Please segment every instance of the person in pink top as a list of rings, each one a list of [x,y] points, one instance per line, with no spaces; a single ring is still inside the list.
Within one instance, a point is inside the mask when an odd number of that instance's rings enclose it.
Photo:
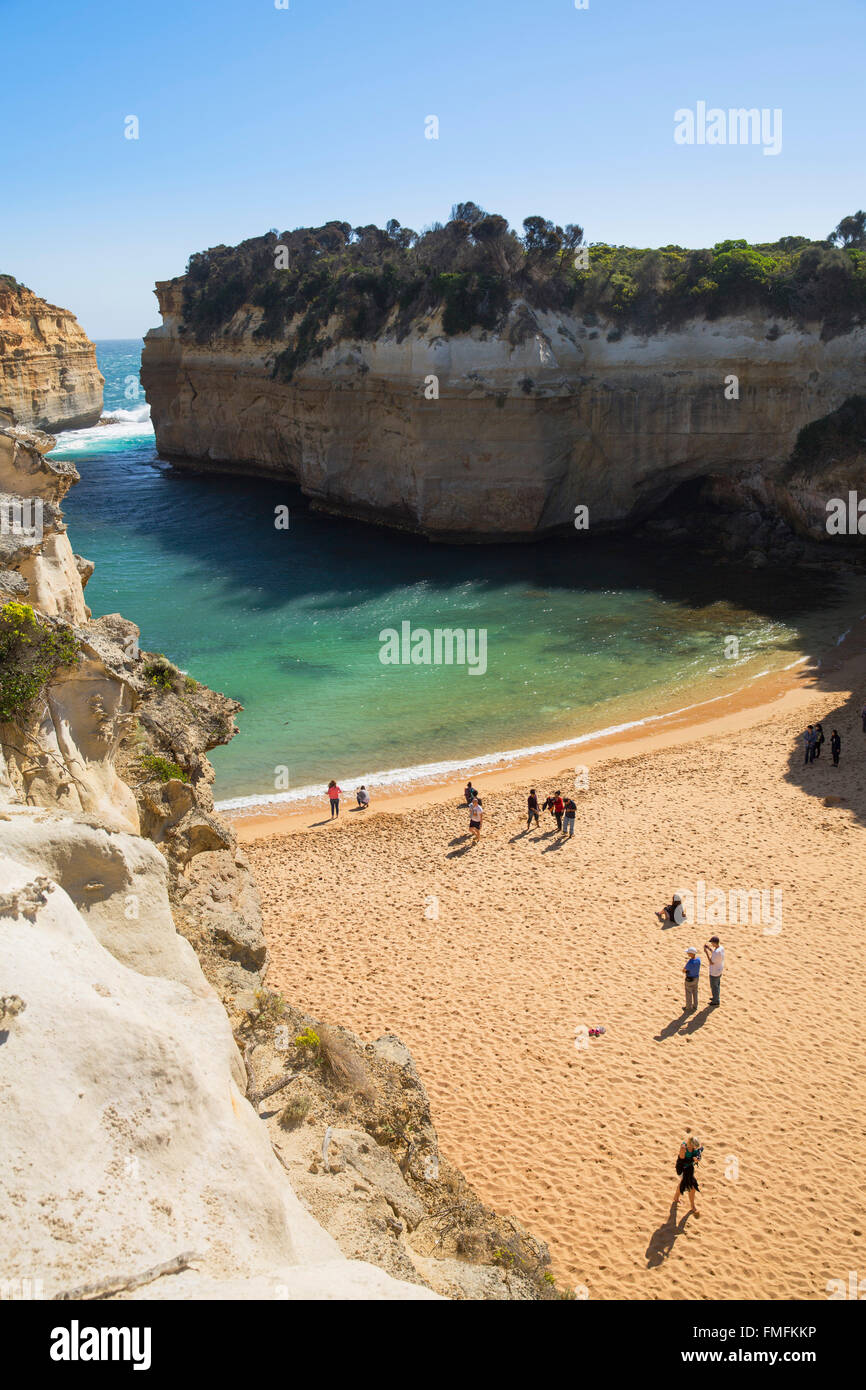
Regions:
[[[331,780],[328,787],[328,795],[330,802],[331,814],[331,818],[338,817],[339,813],[340,798],[342,794],[340,788],[334,780]]]

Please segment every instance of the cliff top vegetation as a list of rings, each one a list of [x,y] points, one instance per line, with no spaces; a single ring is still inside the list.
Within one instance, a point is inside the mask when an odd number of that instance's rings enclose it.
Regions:
[[[192,255],[183,278],[183,327],[202,343],[226,331],[235,314],[247,305],[264,311],[257,337],[286,344],[275,360],[274,375],[288,380],[304,361],[320,355],[333,341],[374,339],[387,328],[401,337],[440,310],[445,334],[502,329],[514,302],[522,299],[534,309],[579,313],[588,326],[599,321],[649,334],[697,316],[715,318],[749,308],[801,322],[821,322],[828,337],[866,319],[866,214],[859,212],[843,219],[823,242],[795,235],[757,246],[736,238],[700,250],[673,246],[645,249],[586,242],[580,225],[559,226],[538,215],[526,218],[520,235],[502,217],[467,202],[455,205],[447,224],[437,223],[419,234],[392,219],[382,228],[337,222],[280,233],[275,229],[233,247],[220,246]]]

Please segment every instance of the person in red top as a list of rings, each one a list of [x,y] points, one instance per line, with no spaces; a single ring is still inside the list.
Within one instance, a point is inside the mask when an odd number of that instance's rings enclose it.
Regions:
[[[341,790],[335,781],[331,780],[328,787],[328,795],[330,802],[331,814],[331,818],[339,817],[339,809]]]
[[[552,806],[552,811],[555,817],[558,831],[562,832],[562,827],[564,808],[564,801],[559,790],[554,795]]]

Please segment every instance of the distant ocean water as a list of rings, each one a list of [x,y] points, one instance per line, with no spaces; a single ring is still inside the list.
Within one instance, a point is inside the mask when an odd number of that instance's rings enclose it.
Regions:
[[[97,563],[86,597],[95,615],[119,611],[140,625],[142,648],[163,652],[197,679],[243,702],[237,738],[212,752],[218,800],[231,806],[306,799],[334,777],[344,785],[406,785],[529,753],[570,747],[597,730],[631,726],[664,711],[720,696],[809,652],[831,647],[858,611],[855,598],[833,578],[711,567],[682,549],[586,538],[513,546],[454,547],[311,512],[296,489],[278,482],[176,471],[158,460],[147,406],[138,384],[141,342],[97,342],[98,361],[105,378],[105,425],[60,435],[56,454],[76,461],[83,480],[67,496],[64,508],[74,549]],[[486,629],[487,671],[472,677],[464,666],[382,665],[379,634],[406,621],[414,628]],[[274,528],[275,507],[290,507],[289,530]],[[739,657],[725,658],[725,638],[739,637]]]

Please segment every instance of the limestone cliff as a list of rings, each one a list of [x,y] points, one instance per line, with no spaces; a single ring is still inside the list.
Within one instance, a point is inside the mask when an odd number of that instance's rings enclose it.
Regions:
[[[233,736],[236,703],[203,687],[160,655],[139,651],[137,627],[116,613],[94,621],[83,599],[92,564],[73,553],[59,506],[77,470],[50,457],[52,438],[15,427],[0,429],[0,1043],[0,1106],[5,1155],[0,1211],[6,1245],[2,1296],[120,1296],[134,1288],[138,1298],[535,1298],[560,1296],[546,1276],[547,1250],[519,1227],[487,1210],[440,1155],[426,1096],[406,1050],[392,1037],[368,1044],[304,1016],[260,987],[268,964],[255,886],[232,832],[214,813],[207,750]],[[270,1095],[281,1097],[267,1114],[258,1109]]]
[[[100,418],[103,402],[103,378],[97,366],[95,350],[72,313],[48,303],[6,276],[0,276],[0,424],[58,431],[93,426]]]
[[[283,381],[273,367],[286,342],[262,339],[263,310],[249,305],[237,310],[226,328],[203,343],[183,323],[183,277],[156,286],[164,325],[147,333],[141,374],[162,456],[201,469],[268,474],[295,480],[316,506],[422,532],[433,539],[525,539],[574,527],[575,507],[586,505],[593,530],[631,527],[658,513],[677,488],[701,479],[752,509],[757,505],[801,534],[825,537],[824,477],[793,478],[788,467],[800,430],[863,391],[866,329],[856,326],[831,337],[812,325],[770,317],[757,310],[711,320],[701,318],[644,336],[588,315],[582,318],[514,303],[500,332],[475,329],[448,337],[435,315],[402,337],[387,327],[374,340],[336,340]],[[855,486],[863,470],[853,464],[828,475],[828,487]]]

